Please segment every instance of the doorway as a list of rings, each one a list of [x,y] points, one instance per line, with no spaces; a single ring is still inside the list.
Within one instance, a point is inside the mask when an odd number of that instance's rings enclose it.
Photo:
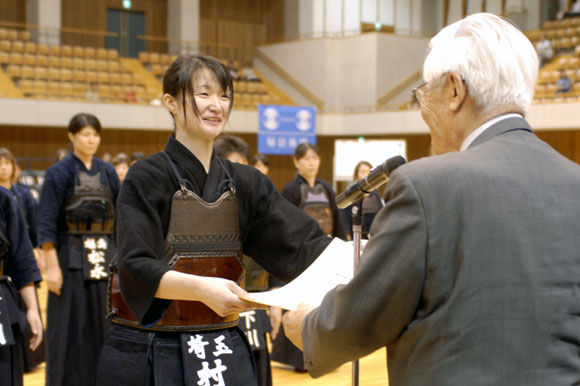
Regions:
[[[137,58],[139,53],[146,50],[146,41],[137,37],[145,34],[145,13],[132,11],[113,9],[107,9],[107,31],[117,33],[119,36],[109,37],[106,38],[106,48],[118,50],[120,56],[127,57]]]

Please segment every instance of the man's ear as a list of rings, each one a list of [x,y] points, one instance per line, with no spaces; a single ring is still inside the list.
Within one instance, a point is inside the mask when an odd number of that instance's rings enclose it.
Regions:
[[[448,74],[447,82],[450,89],[451,95],[451,99],[449,104],[449,108],[454,111],[459,110],[464,102],[467,96],[467,87],[461,76],[457,72],[452,72]]]

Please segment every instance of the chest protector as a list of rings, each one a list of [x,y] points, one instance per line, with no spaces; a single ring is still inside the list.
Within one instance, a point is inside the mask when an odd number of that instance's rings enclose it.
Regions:
[[[172,201],[169,228],[164,244],[164,259],[173,270],[190,274],[229,279],[244,287],[244,271],[242,267],[242,256],[239,227],[237,201],[233,187],[223,193],[215,203],[208,203],[193,192],[182,186],[174,195]],[[117,275],[113,274],[110,282],[108,307],[114,323],[155,331],[197,331],[221,329],[236,326],[238,322],[238,314],[221,317],[203,303],[195,301],[173,300],[160,321],[151,327],[144,327],[136,321],[121,296]]]
[[[327,191],[321,184],[317,184],[313,187],[307,184],[302,184],[300,187],[301,199],[300,208],[304,210],[308,215],[317,221],[325,234],[332,236],[334,225],[333,216]]]
[[[64,211],[67,224],[70,234],[89,234],[93,233],[102,234],[112,234],[114,209],[112,194],[108,186],[101,181],[101,171],[92,176],[87,173],[82,171],[78,171],[75,180],[74,194],[65,204]]]

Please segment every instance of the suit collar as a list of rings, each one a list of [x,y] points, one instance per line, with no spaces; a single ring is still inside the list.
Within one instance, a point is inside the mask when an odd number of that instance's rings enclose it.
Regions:
[[[523,130],[533,132],[528,122],[524,118],[516,117],[512,117],[500,121],[494,124],[487,129],[472,142],[469,148],[471,148],[487,141],[492,138],[496,136],[510,131],[517,130]]]

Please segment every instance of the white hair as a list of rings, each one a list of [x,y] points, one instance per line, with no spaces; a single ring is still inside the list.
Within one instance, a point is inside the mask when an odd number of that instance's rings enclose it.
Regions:
[[[469,93],[477,106],[487,111],[506,105],[516,105],[527,113],[532,102],[538,74],[538,59],[534,47],[526,36],[508,21],[490,13],[478,13],[467,17],[446,27],[431,39],[427,56],[423,68],[423,77],[426,82],[435,83],[447,72],[458,72],[464,79],[468,87]]]

